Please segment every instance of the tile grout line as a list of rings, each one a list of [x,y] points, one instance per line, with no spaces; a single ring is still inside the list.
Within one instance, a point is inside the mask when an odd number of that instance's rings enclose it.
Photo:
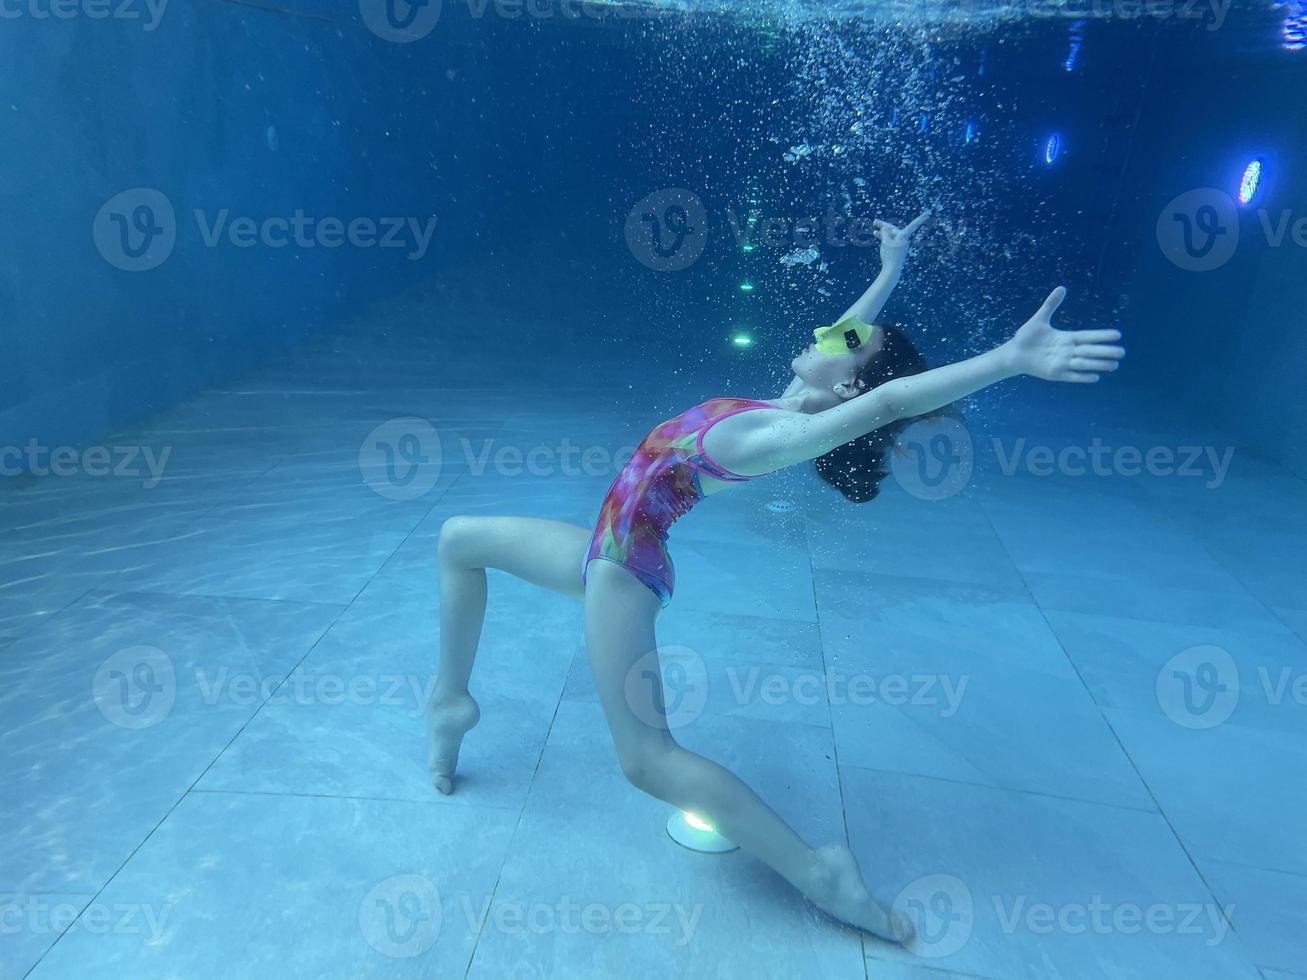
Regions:
[[[501,863],[486,904],[486,918],[479,923],[474,941],[470,950],[467,963],[462,975],[465,980],[470,972],[489,917],[491,908],[509,858],[513,844],[520,830],[546,748],[564,699],[563,694],[566,687],[566,680],[571,668],[569,663],[569,670],[564,676],[550,721],[540,745],[540,749],[527,786],[520,805],[516,808],[518,816],[504,849],[504,859]],[[573,662],[576,654],[573,650]]]
[[[236,789],[224,788],[216,789],[194,788],[191,793],[218,796],[264,796],[282,798],[348,800],[362,802],[395,803],[426,807],[434,809],[449,806],[456,806],[467,809],[480,808],[512,812],[516,807],[492,803],[458,804],[444,804],[431,800],[419,800],[396,797],[364,796],[349,794],[338,794]]]
[[[122,860],[118,866],[91,896],[89,900],[61,933],[42,953],[23,976],[28,977],[77,923],[85,912],[111,884],[175,811],[196,789],[197,785],[222,757],[240,735],[244,733],[271,700],[353,605],[363,590],[372,582],[403,543],[407,542],[426,516],[418,520],[405,538],[378,567],[377,571],[350,601],[340,608],[336,614],[281,681],[258,706],[192,782]],[[438,506],[440,501],[461,477],[461,472],[427,511],[427,516]],[[216,504],[197,519],[217,509]],[[263,475],[275,468],[278,463],[272,465]],[[296,795],[292,794],[266,794],[271,795]]]
[[[1094,696],[1080,669],[1070,654],[1057,631],[1049,621],[1045,609],[1032,594],[1032,599],[1050,633],[1057,642],[1071,668],[1075,672],[1091,702],[1095,705],[1104,724],[1111,733],[1123,754],[1157,808],[1156,812],[1165,823],[1173,838],[1232,932],[1238,935],[1238,931],[1225,907],[1218,899],[1211,883],[1199,867],[1194,856],[1186,845],[1160,801],[1125,744],[1120,734],[1103,711],[1103,707]],[[1015,561],[993,524],[988,512],[981,503],[981,509],[1005,553],[1025,583],[1025,575]]]
[[[1105,808],[1124,813],[1131,813],[1160,816],[1159,810],[1108,802],[1084,797],[1067,796],[1014,787],[934,775],[928,773],[897,769],[893,769],[850,763],[847,768],[863,772],[905,777],[911,779],[923,780],[990,791],[995,793],[1019,795],[1019,796]]]
[[[823,677],[829,676],[830,665],[828,661],[816,581],[817,571],[812,554],[809,522],[804,518],[804,545],[807,555],[814,613],[814,622],[817,632],[818,646],[821,653],[821,666]],[[826,712],[832,750],[832,759],[836,774],[836,786],[839,798],[839,809],[845,846],[851,848],[851,840],[848,826],[842,767],[840,763],[838,745],[834,724],[834,719],[829,697],[825,697]],[[862,970],[864,980],[871,980],[869,973],[867,939],[861,930],[857,930]]]

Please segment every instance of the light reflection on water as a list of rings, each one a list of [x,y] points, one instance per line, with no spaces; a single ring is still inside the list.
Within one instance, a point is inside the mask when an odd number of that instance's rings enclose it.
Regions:
[[[789,22],[817,19],[863,20],[965,26],[1010,22],[1053,21],[1101,21],[1127,23],[1146,21],[1188,22],[1209,28],[1224,26],[1234,13],[1284,14],[1291,22],[1296,16],[1304,20],[1302,30],[1307,31],[1307,0],[590,0],[619,6],[649,6],[673,11],[736,15],[744,19]]]

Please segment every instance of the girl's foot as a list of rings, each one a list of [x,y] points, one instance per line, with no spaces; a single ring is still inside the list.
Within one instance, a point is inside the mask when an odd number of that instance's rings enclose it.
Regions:
[[[846,846],[831,843],[817,850],[817,861],[807,888],[801,888],[806,897],[824,911],[842,921],[891,942],[909,945],[915,936],[915,930],[909,918],[871,895],[864,883],[854,855]]]
[[[456,769],[461,742],[465,734],[478,722],[480,715],[479,706],[469,693],[432,699],[427,710],[428,746],[428,763],[429,773],[434,786],[443,796],[452,793],[452,777]]]

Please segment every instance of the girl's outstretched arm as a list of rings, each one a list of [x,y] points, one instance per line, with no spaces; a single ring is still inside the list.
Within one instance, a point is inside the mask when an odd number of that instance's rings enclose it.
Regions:
[[[1126,350],[1114,344],[1122,337],[1118,330],[1060,331],[1053,328],[1050,320],[1066,296],[1065,287],[1059,287],[1009,341],[982,355],[915,375],[892,380],[827,410],[811,415],[786,412],[766,413],[769,422],[742,439],[733,468],[742,473],[763,473],[822,455],[843,444],[894,421],[925,415],[1009,377],[1025,374],[1051,381],[1081,383],[1098,382],[1101,373],[1115,371]]]
[[[912,236],[930,216],[928,211],[915,219],[902,230],[889,223],[878,220],[873,224],[879,240],[882,268],[877,278],[864,294],[837,322],[856,318],[870,325],[879,316],[900,279],[908,254]]]

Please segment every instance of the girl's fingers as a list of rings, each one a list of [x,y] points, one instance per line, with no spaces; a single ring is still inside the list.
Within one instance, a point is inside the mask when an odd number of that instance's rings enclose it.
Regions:
[[[1062,303],[1065,298],[1067,291],[1065,287],[1059,286],[1052,292],[1036,314],[1036,318],[1041,317],[1049,320]]]
[[[1068,371],[1061,376],[1059,380],[1072,383],[1097,383],[1100,379],[1100,375],[1094,373],[1074,371]]]
[[[873,227],[878,231],[879,231],[888,226],[888,223],[880,219],[876,219],[873,223]]]
[[[1076,344],[1076,356],[1095,358],[1109,358],[1122,359],[1126,354],[1124,347],[1094,344]]]
[[[1112,329],[1110,330],[1097,330],[1077,331],[1072,333],[1072,338],[1075,344],[1079,345],[1086,344],[1110,344],[1121,339],[1121,331]]]
[[[930,218],[930,212],[926,211],[915,219],[906,227],[905,232],[909,235],[913,233]]]
[[[1101,359],[1076,356],[1070,359],[1070,367],[1073,371],[1094,372],[1109,372],[1117,370],[1120,362],[1112,359]]]

